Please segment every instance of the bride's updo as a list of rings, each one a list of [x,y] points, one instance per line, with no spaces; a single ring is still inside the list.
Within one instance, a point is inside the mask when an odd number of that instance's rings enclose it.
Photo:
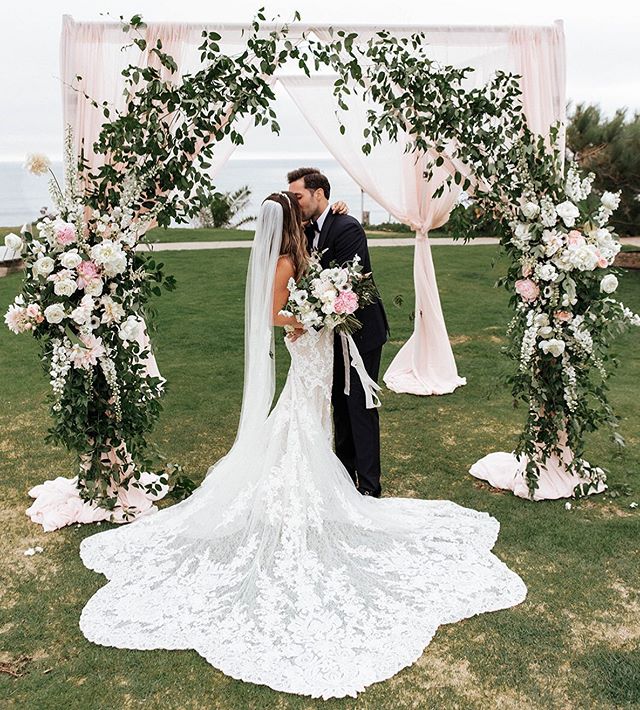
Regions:
[[[283,212],[283,233],[280,254],[289,256],[293,263],[296,280],[300,278],[306,269],[309,257],[307,246],[307,241],[302,222],[303,218],[300,207],[294,194],[290,192],[276,192],[268,196],[264,201],[274,201],[281,205]]]

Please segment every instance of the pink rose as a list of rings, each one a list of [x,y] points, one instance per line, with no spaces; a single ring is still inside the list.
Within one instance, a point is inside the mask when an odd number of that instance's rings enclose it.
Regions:
[[[598,258],[597,265],[597,266],[601,268],[605,268],[609,265],[607,259],[602,256],[599,250],[596,250],[596,254]]]
[[[63,222],[59,222],[56,226],[54,231],[56,240],[59,245],[66,246],[76,241],[76,230],[74,224]]]
[[[561,322],[567,322],[572,319],[572,315],[569,311],[556,311],[554,314],[555,319]]]
[[[516,291],[524,301],[533,301],[538,298],[540,291],[539,287],[533,280],[526,278],[527,279],[522,279],[515,282],[515,287]]]
[[[571,230],[568,234],[567,238],[567,242],[568,246],[573,247],[577,247],[582,245],[585,243],[585,239],[581,233],[577,230]]]
[[[345,291],[341,291],[334,302],[334,311],[339,314],[345,313],[350,314],[354,313],[358,308],[358,296],[351,290],[347,290]]]
[[[532,273],[532,267],[528,264],[524,266],[523,265],[522,272],[523,277],[528,278]]]

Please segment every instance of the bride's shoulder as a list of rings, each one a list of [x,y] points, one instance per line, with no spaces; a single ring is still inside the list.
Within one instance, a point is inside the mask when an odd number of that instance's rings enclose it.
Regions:
[[[293,260],[289,255],[285,254],[279,256],[278,261],[276,267],[276,277],[288,280],[289,278],[293,276],[295,272],[295,268]]]

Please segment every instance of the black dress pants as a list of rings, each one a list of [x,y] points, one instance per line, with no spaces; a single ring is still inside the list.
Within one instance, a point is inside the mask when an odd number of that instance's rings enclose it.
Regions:
[[[345,395],[345,370],[341,337],[336,333],[334,345],[334,374],[332,396],[334,430],[335,452],[349,473],[359,491],[377,497],[381,494],[380,440],[379,417],[377,408],[367,409],[364,390],[358,374],[354,368],[350,366],[350,395]],[[382,346],[361,354],[365,368],[372,379],[378,380],[382,348]]]

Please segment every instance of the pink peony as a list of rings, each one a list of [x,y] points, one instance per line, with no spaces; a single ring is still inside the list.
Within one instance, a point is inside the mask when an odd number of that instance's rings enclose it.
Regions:
[[[87,279],[91,279],[96,278],[99,274],[99,269],[95,262],[88,260],[84,260],[78,265],[77,270],[78,274]]]
[[[99,268],[95,262],[89,260],[85,260],[80,263],[77,268],[78,277],[76,282],[78,287],[83,289],[93,281],[99,277],[100,272]]]
[[[576,247],[581,246],[585,243],[585,239],[581,233],[577,230],[571,230],[567,236],[567,242],[568,246],[572,247]]]
[[[522,279],[515,282],[515,287],[516,291],[524,301],[533,301],[538,298],[540,291],[539,287],[533,280],[526,278],[527,279]]]
[[[55,228],[55,237],[56,241],[59,245],[66,246],[76,241],[76,230],[73,224],[65,222],[59,222]]]
[[[345,313],[350,314],[354,313],[358,308],[358,296],[351,290],[347,290],[345,291],[341,291],[335,300],[334,305],[334,309],[335,313],[341,314]]]

